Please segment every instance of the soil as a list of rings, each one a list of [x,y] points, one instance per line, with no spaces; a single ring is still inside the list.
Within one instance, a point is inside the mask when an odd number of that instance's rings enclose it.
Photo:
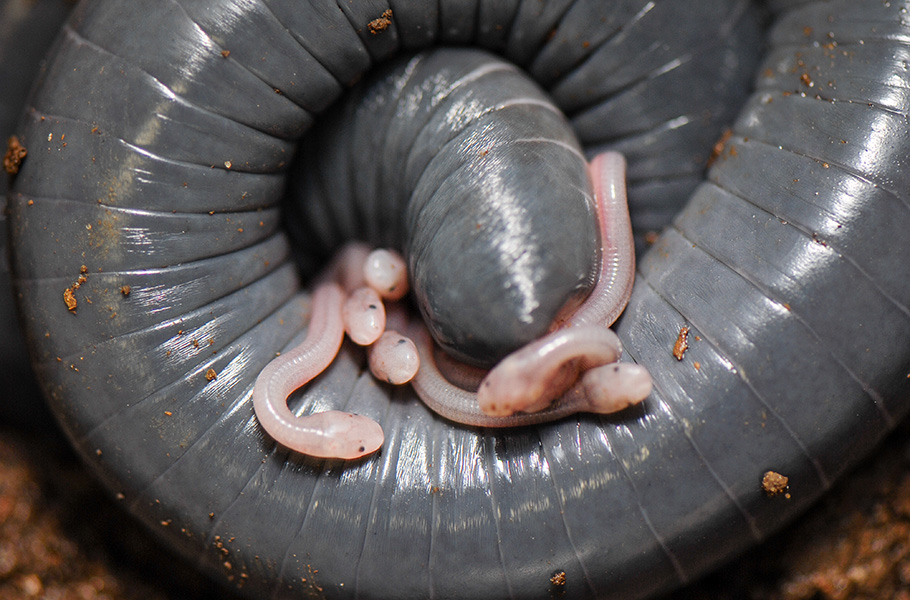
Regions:
[[[126,514],[88,474],[46,413],[31,412],[27,418],[2,418],[0,428],[0,600],[28,598],[102,600],[194,600],[206,598],[237,599],[172,555]],[[840,484],[805,517],[758,548],[695,585],[668,596],[662,600],[873,600],[910,600],[910,444],[907,440],[910,424],[906,424],[887,439],[880,451]]]
[[[8,137],[7,150],[3,159],[3,167],[6,172],[11,175],[17,174],[22,162],[27,154],[27,149],[21,145],[19,138],[15,135]]]
[[[904,422],[883,444],[878,453],[861,464],[803,517],[757,548],[693,586],[661,599],[671,600],[910,600],[910,430],[910,422]]]
[[[55,427],[46,422],[38,426],[0,427],[0,600],[36,598],[50,600],[192,600],[205,598],[236,599],[164,549],[137,523],[128,516],[91,477]]]

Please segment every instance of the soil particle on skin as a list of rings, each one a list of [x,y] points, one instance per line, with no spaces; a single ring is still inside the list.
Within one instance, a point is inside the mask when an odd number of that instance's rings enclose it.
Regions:
[[[732,129],[727,128],[722,134],[719,140],[715,144],[706,164],[706,167],[711,167],[723,153],[724,150],[728,142],[732,136]]]
[[[69,311],[75,313],[77,309],[78,302],[75,296],[74,289],[71,287],[69,287],[64,290],[63,295],[63,299],[66,306]]]
[[[367,26],[370,33],[376,35],[386,30],[391,25],[393,13],[391,9],[387,9],[382,13],[381,17],[370,21]]]
[[[64,290],[63,295],[64,302],[68,310],[72,313],[76,313],[78,302],[74,292],[87,282],[86,274],[88,273],[88,269],[86,265],[81,265],[80,270],[80,274],[74,284]],[[91,304],[90,300],[86,301]]]
[[[683,360],[684,355],[688,347],[688,340],[689,327],[682,327],[679,331],[678,337],[673,348],[673,356],[679,361]]]
[[[18,137],[14,135],[8,138],[7,143],[7,150],[4,156],[3,163],[4,170],[11,175],[17,174],[22,162],[27,155],[27,149],[21,143]]]
[[[789,478],[774,471],[768,471],[764,473],[761,483],[762,488],[768,496],[776,496],[785,492],[788,488]]]

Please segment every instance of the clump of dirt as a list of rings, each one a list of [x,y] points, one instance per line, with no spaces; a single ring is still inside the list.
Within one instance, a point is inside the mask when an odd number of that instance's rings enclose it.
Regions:
[[[762,488],[768,496],[776,496],[785,493],[788,488],[789,478],[779,473],[772,471],[767,471],[762,478]]]
[[[8,138],[7,143],[7,150],[3,159],[3,167],[6,172],[11,175],[17,174],[24,158],[27,156],[27,149],[21,143],[18,137],[14,135]]]
[[[376,35],[386,30],[391,25],[393,13],[391,9],[386,9],[379,18],[373,20],[368,23],[368,28],[371,34]]]

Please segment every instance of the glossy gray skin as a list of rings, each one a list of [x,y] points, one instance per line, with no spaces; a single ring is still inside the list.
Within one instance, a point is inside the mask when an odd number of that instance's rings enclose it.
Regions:
[[[292,297],[295,277],[272,210],[282,178],[257,172],[286,160],[287,146],[206,112],[142,96],[143,77],[129,64],[90,65],[91,53],[64,47],[34,104],[49,117],[26,122],[32,153],[11,201],[16,270],[37,368],[54,409],[87,460],[136,513],[195,561],[238,582],[252,595],[290,596],[320,587],[327,596],[548,597],[549,574],[564,569],[572,597],[638,597],[686,581],[772,531],[797,514],[906,412],[908,349],[907,207],[902,129],[886,123],[904,119],[900,87],[886,87],[899,47],[887,34],[900,27],[899,4],[853,2],[813,4],[780,18],[772,34],[773,48],[726,152],[685,211],[640,264],[641,277],[619,329],[629,357],[650,366],[657,390],[640,411],[613,419],[587,418],[492,435],[452,426],[431,416],[405,391],[392,393],[360,375],[358,356],[351,351],[307,392],[304,403],[347,405],[380,420],[389,437],[380,455],[353,465],[314,462],[276,450],[251,417],[249,391],[258,368],[297,332],[304,318]],[[210,106],[291,138],[297,131],[287,93],[256,96],[273,121],[258,122],[259,112],[234,114],[245,86],[207,76],[253,77],[216,53],[192,63],[167,55],[168,40],[192,49],[194,30],[166,24],[163,36],[144,12],[142,26],[115,28],[84,8],[76,29],[118,54],[139,48],[131,58],[171,87],[186,82],[165,77],[169,65],[197,65],[186,87]],[[767,497],[758,490],[762,472],[770,468],[791,476],[791,499]],[[90,267],[76,316],[66,312],[61,292],[78,277],[81,263]],[[364,53],[320,42],[339,74]],[[691,325],[690,349],[681,363],[669,354],[681,325]],[[130,151],[115,136],[140,141],[169,162]],[[126,110],[113,102],[126,78],[135,100]],[[396,33],[405,41],[409,14],[396,4]],[[275,5],[275,13],[293,32],[305,24]],[[179,122],[195,124],[203,139],[177,136]],[[148,37],[120,45],[100,33]],[[232,39],[231,59],[244,59],[243,44]],[[65,128],[67,148],[46,141]],[[827,44],[829,30],[839,44],[834,52],[812,43]],[[818,87],[809,89],[799,78],[804,67]],[[145,119],[142,104],[169,118]],[[210,384],[203,375],[211,365],[220,375]],[[118,291],[125,282],[134,290],[125,299]],[[126,15],[111,14],[109,23],[125,23]],[[232,170],[209,168],[229,160]],[[898,250],[881,253],[883,240]]]
[[[5,153],[8,137],[13,134],[31,85],[38,71],[39,64],[73,5],[62,0],[0,0],[0,147]],[[34,424],[48,418],[30,368],[25,343],[19,328],[15,305],[12,299],[12,284],[8,268],[7,254],[6,197],[9,176],[0,171],[0,268],[0,329],[3,333],[3,343],[0,347],[0,387],[8,393],[0,405],[0,422],[18,424]]]
[[[360,239],[379,247],[398,247],[408,260],[410,284],[418,307],[436,342],[460,360],[488,368],[517,349],[546,334],[560,313],[576,306],[592,291],[600,261],[593,195],[582,150],[567,120],[532,81],[512,64],[480,50],[446,48],[394,61],[347,95],[343,103],[321,118],[319,127],[306,138],[298,165],[302,172],[292,192],[297,247],[327,257],[346,240]]]

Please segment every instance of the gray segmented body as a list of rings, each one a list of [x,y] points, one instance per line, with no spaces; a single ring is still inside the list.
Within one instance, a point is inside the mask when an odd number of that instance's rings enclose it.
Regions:
[[[629,357],[650,367],[657,390],[640,412],[617,419],[582,419],[495,435],[455,428],[435,419],[408,396],[389,400],[348,353],[306,393],[306,407],[342,404],[380,420],[389,436],[381,455],[353,466],[307,462],[276,451],[252,420],[248,393],[259,367],[297,333],[306,319],[275,207],[295,137],[372,59],[405,47],[472,37],[495,47],[539,77],[583,132],[613,108],[579,109],[576,92],[589,87],[584,74],[554,75],[550,61],[565,44],[583,54],[568,62],[591,65],[597,80],[628,90],[636,80],[606,77],[593,57],[614,38],[587,40],[585,4],[550,3],[540,14],[520,5],[480,3],[474,20],[448,3],[436,8],[396,2],[390,35],[358,34],[350,23],[367,23],[389,7],[362,4],[358,15],[317,3],[305,14],[274,0],[243,13],[243,29],[229,5],[188,2],[142,13],[142,25],[123,27],[134,8],[110,2],[84,4],[60,44],[24,127],[31,153],[10,199],[14,266],[35,364],[53,407],[84,455],[147,523],[170,522],[171,543],[216,570],[223,561],[212,540],[228,540],[233,575],[245,573],[250,594],[272,589],[277,597],[316,584],[329,596],[546,596],[550,572],[565,570],[573,596],[637,597],[687,580],[772,531],[807,505],[906,412],[910,281],[902,254],[908,243],[906,103],[893,79],[905,76],[899,61],[909,37],[897,2],[808,2],[778,17],[757,86],[706,183],[640,265],[641,276],[619,330]],[[759,493],[760,474],[771,468],[790,476],[792,501],[779,503]],[[690,347],[681,362],[670,354],[680,326],[690,326]],[[654,14],[641,2],[615,37]],[[61,299],[82,274],[74,316]],[[630,116],[613,127],[641,131]],[[888,256],[878,250],[883,239],[900,250]],[[260,38],[275,40],[264,61]],[[684,14],[666,20],[680,30]]]
[[[515,66],[479,50],[450,48],[419,54],[383,68],[379,77],[351,93],[341,107],[324,117],[321,126],[304,144],[301,181],[296,203],[301,214],[298,237],[301,247],[323,246],[323,254],[348,239],[361,239],[377,245],[401,247],[409,261],[412,286],[423,317],[438,343],[463,361],[490,367],[510,352],[544,335],[567,303],[577,303],[591,292],[600,260],[593,196],[582,151],[567,121],[544,93]],[[538,209],[532,190],[546,190],[548,201]]]

